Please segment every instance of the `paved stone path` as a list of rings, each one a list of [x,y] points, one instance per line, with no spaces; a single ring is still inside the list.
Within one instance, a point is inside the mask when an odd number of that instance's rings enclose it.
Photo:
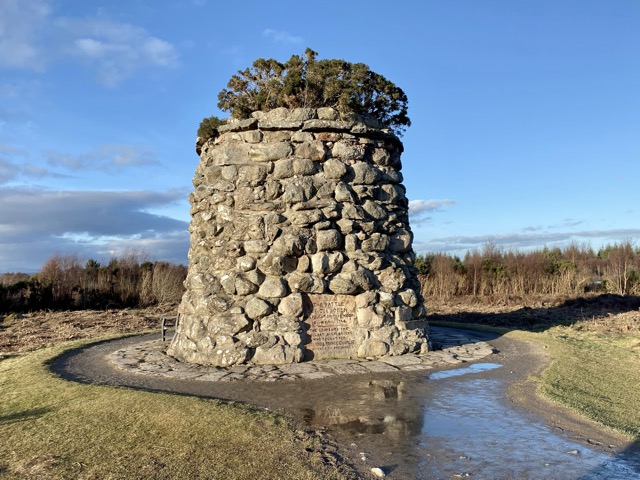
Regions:
[[[444,367],[480,359],[497,352],[490,344],[482,340],[472,332],[431,329],[429,338],[441,348],[421,355],[413,354],[385,357],[378,359],[354,359],[317,361],[280,365],[244,365],[225,368],[182,363],[163,353],[169,343],[158,340],[147,341],[112,353],[109,359],[117,368],[137,374],[203,381],[231,382],[236,381],[293,381],[299,379],[315,379],[348,374],[363,374],[426,370]]]

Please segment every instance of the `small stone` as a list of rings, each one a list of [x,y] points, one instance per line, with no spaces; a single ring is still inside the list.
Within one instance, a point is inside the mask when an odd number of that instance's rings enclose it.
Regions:
[[[323,161],[326,155],[326,151],[324,146],[322,142],[318,141],[314,141],[310,142],[305,142],[295,145],[295,156],[302,159],[308,159],[312,161]]]
[[[248,143],[259,143],[262,139],[262,133],[258,130],[250,130],[252,131],[243,132],[242,135],[243,140]]]
[[[338,111],[330,107],[321,107],[319,108],[318,108],[316,112],[317,112],[318,119],[323,120],[334,120],[338,119],[339,116]]]
[[[248,154],[249,158],[255,161],[260,161],[264,162],[269,161],[273,161],[287,157],[291,154],[292,148],[290,143],[286,142],[280,142],[276,143],[256,144],[249,144],[249,149]]]
[[[378,278],[384,290],[388,292],[393,292],[397,291],[402,288],[407,279],[405,274],[402,269],[398,268],[389,267],[381,272],[378,276]]]
[[[368,291],[361,294],[356,297],[356,306],[361,308],[369,306],[374,304],[377,300],[377,293],[374,291]]]
[[[371,468],[371,473],[376,477],[380,478],[384,478],[386,475],[384,471],[380,468],[378,467],[375,467]]]
[[[294,272],[288,276],[288,285],[292,292],[314,293],[316,294],[325,293],[325,282],[316,275],[298,272]]]
[[[387,248],[389,244],[389,238],[386,234],[374,233],[369,237],[362,241],[362,250],[366,252],[384,252]]]
[[[250,256],[243,256],[236,259],[236,264],[238,269],[244,272],[246,272],[254,269],[256,265],[256,259]]]
[[[301,158],[293,160],[293,170],[295,175],[313,175],[316,171],[316,165],[313,160],[306,158]]]
[[[363,162],[358,162],[352,166],[354,176],[353,183],[357,185],[358,184],[372,185],[376,183],[380,177],[380,171],[367,163]]]
[[[342,273],[337,275],[331,280],[329,282],[329,289],[335,294],[340,294],[351,295],[357,293],[360,287],[354,282],[351,274],[346,274]]]
[[[352,203],[355,201],[353,193],[345,183],[341,182],[336,185],[334,193],[335,200],[338,202],[348,202]]]

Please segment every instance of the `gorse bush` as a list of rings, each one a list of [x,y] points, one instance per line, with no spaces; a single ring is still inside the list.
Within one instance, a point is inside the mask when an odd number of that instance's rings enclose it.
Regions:
[[[307,48],[303,56],[293,55],[284,63],[271,59],[260,58],[254,61],[251,67],[240,71],[231,77],[226,88],[218,94],[218,107],[238,119],[248,118],[253,111],[268,111],[279,107],[294,108],[310,108],[331,107],[336,109],[343,115],[351,114],[368,115],[378,120],[382,127],[391,129],[396,135],[401,135],[411,122],[407,114],[408,102],[407,97],[401,89],[381,75],[370,70],[366,64],[349,62],[337,59],[317,60],[317,52]],[[201,129],[206,132],[201,123]]]
[[[225,122],[219,118],[215,116],[211,116],[203,119],[200,124],[197,132],[197,136],[206,139],[218,136],[217,135],[217,127],[224,124]]]

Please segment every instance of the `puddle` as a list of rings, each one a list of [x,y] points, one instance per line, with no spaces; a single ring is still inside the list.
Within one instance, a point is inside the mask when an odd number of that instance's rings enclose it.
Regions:
[[[438,380],[448,378],[461,376],[469,374],[484,372],[502,367],[502,364],[492,363],[477,363],[466,367],[436,372],[429,375],[429,379],[434,380]]]
[[[439,384],[438,390],[431,395],[423,410],[423,426],[417,439],[424,454],[423,461],[418,465],[413,478],[435,479],[468,474],[476,478],[567,479],[621,479],[638,478],[640,471],[627,461],[597,452],[551,431],[541,422],[533,419],[510,408],[495,394],[503,389],[502,380],[490,379],[460,379],[459,381]]]
[[[308,391],[308,404],[303,410],[304,422],[313,427],[328,426],[341,441],[363,452],[375,452],[389,479],[443,479],[456,478],[501,479],[625,480],[640,477],[640,459],[614,457],[573,441],[561,433],[553,432],[538,419],[512,408],[504,395],[506,380],[497,374],[492,379],[492,372],[498,372],[502,365],[497,363],[478,363],[467,367],[400,379],[385,379],[332,384],[330,393],[324,386],[324,393]],[[485,373],[479,378],[470,374]]]

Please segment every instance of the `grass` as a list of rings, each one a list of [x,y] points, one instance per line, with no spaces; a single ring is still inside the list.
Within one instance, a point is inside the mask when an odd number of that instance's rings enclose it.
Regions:
[[[511,330],[501,327],[451,322],[433,322],[433,324],[501,333],[545,346],[552,359],[550,366],[536,379],[538,393],[590,419],[635,439],[640,439],[640,332],[628,328],[622,323],[622,328],[611,328],[611,322],[604,326],[595,319],[576,322],[571,325],[556,325],[540,331]]]
[[[48,370],[47,363],[66,349],[87,344],[84,340],[24,354],[5,356],[0,362],[0,478],[81,478],[86,479],[159,478],[253,479],[294,478],[298,479],[341,478],[337,470],[323,461],[319,440],[291,428],[282,417],[212,400],[102,386],[83,385],[61,380]]]
[[[547,346],[554,360],[549,368],[544,371],[540,378],[539,391],[547,397],[579,412],[583,415],[601,424],[626,434],[635,439],[640,439],[640,352],[631,346],[628,338],[623,341],[614,334],[599,334],[591,332],[584,332],[571,327],[558,326],[539,334],[535,334],[536,339]]]

